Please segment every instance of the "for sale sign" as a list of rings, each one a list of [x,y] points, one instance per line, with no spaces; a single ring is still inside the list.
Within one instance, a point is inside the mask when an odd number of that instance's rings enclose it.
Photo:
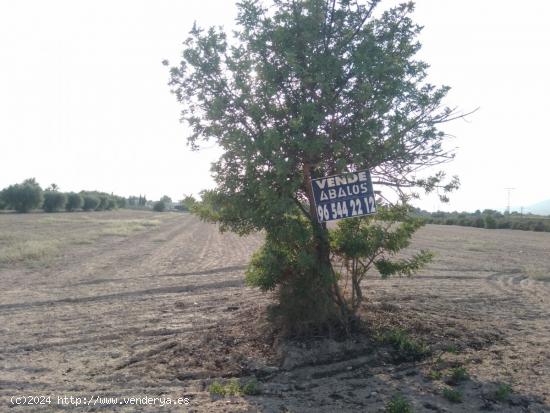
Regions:
[[[317,215],[318,222],[325,222],[339,219],[373,214],[376,212],[375,199],[370,172],[367,170],[337,175],[320,178],[312,179],[312,187]]]

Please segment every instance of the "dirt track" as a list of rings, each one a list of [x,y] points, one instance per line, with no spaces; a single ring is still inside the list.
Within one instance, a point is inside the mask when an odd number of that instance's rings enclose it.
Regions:
[[[442,364],[466,366],[472,379],[461,385],[465,402],[454,405],[441,397],[442,382],[425,378],[434,360],[396,365],[385,359],[385,350],[354,352],[342,350],[338,343],[322,343],[334,353],[333,362],[288,363],[289,357],[298,354],[304,360],[315,351],[315,344],[288,351],[286,369],[267,366],[275,362],[270,350],[270,337],[263,336],[262,318],[270,297],[243,286],[243,270],[252,252],[260,245],[261,237],[240,238],[231,234],[219,234],[214,226],[203,224],[190,215],[169,215],[158,227],[127,237],[107,237],[100,243],[70,246],[60,257],[39,268],[17,265],[0,267],[0,358],[2,369],[0,411],[8,410],[10,395],[52,395],[52,404],[36,411],[325,411],[379,411],[397,390],[412,401],[416,411],[477,411],[483,408],[498,411],[550,411],[550,284],[527,278],[534,268],[550,271],[550,234],[437,226],[422,228],[415,240],[414,249],[429,248],[439,254],[434,263],[414,279],[367,279],[370,286],[365,312],[404,327],[429,343]],[[192,403],[188,407],[84,406],[57,406],[57,396],[189,397]],[[254,376],[260,380],[263,395],[243,398],[212,399],[205,389],[213,378]],[[513,397],[505,404],[490,399],[496,385],[503,382],[513,385]],[[32,220],[31,216],[0,216],[0,232],[9,219]],[[30,411],[30,406],[17,406],[9,411]],[[445,352],[451,346],[459,351]],[[143,213],[126,213],[134,217]]]

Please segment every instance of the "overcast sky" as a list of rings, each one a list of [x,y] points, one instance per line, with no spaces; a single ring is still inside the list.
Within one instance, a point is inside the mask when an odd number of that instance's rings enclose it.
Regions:
[[[218,25],[232,27],[236,9],[231,0],[138,1],[134,0],[100,1],[18,1],[0,0],[0,188],[34,176],[44,187],[54,182],[64,191],[99,190],[124,195],[146,194],[150,200],[166,194],[175,199],[214,186],[209,171],[210,164],[220,153],[214,145],[195,153],[186,147],[187,127],[179,122],[180,108],[169,91],[167,68],[161,64],[163,59],[178,62],[183,42],[195,19],[201,26]],[[420,39],[423,45],[420,56],[431,65],[430,81],[453,87],[445,103],[465,112],[480,107],[467,121],[459,120],[446,126],[445,131],[455,137],[448,144],[457,148],[457,159],[446,167],[449,173],[459,175],[463,184],[446,206],[431,198],[416,203],[426,209],[469,210],[506,207],[505,187],[512,187],[512,206],[524,206],[550,198],[550,187],[547,182],[550,147],[547,130],[550,62],[550,1],[418,0],[414,16],[416,22],[425,27]],[[396,2],[382,1],[381,9]]]

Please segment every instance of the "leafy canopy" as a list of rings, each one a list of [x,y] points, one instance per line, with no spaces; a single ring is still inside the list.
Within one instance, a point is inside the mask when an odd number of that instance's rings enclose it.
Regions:
[[[420,46],[416,38],[421,29],[409,17],[414,4],[407,3],[391,9],[376,17],[373,13],[378,1],[276,0],[267,8],[257,1],[247,0],[239,2],[238,29],[231,41],[221,28],[201,29],[195,25],[184,45],[183,60],[171,70],[171,86],[179,101],[185,105],[181,117],[193,129],[188,142],[197,148],[202,140],[214,139],[225,152],[212,169],[218,186],[211,196],[217,205],[216,216],[224,228],[242,233],[277,226],[288,212],[306,205],[302,213],[309,214],[305,174],[320,176],[368,168],[372,172],[375,185],[387,185],[402,195],[407,188],[442,189],[442,194],[457,187],[456,178],[445,184],[442,172],[421,178],[418,171],[451,159],[454,155],[443,148],[444,134],[436,126],[452,119],[453,111],[441,104],[449,88],[435,86],[426,82],[427,64],[414,57]]]

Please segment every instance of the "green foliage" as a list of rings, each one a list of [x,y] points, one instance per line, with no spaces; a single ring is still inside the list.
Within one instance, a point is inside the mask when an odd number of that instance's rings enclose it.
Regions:
[[[153,210],[157,212],[163,212],[166,210],[166,206],[164,202],[165,201],[160,200],[160,201],[155,202],[153,206]]]
[[[461,367],[456,367],[450,370],[450,378],[449,376],[448,384],[456,385],[461,382],[469,379],[469,375],[467,371],[464,367],[460,366]]]
[[[486,215],[484,219],[485,223],[485,228],[488,229],[496,229],[497,227],[497,223],[494,217],[490,215]]]
[[[209,386],[208,390],[211,395],[222,396],[222,397],[233,396],[252,395],[256,395],[260,394],[257,382],[254,380],[248,382],[242,387],[238,379],[235,378],[230,380],[223,384],[216,380]]]
[[[382,337],[382,343],[391,344],[396,352],[395,357],[397,361],[417,361],[422,359],[427,356],[430,352],[429,348],[424,344],[410,338],[406,331],[400,329],[396,329],[386,333]]]
[[[114,196],[114,199],[116,204],[116,208],[126,208],[127,204],[127,199],[121,196]]]
[[[67,198],[67,203],[66,201],[65,207],[66,211],[71,212],[79,209],[83,207],[84,201],[81,195],[77,193],[73,192],[69,192],[71,193],[66,194]]]
[[[498,211],[485,209],[483,212],[478,211],[471,213],[445,212],[439,211],[431,213],[417,209],[414,216],[421,217],[426,223],[437,224],[468,226],[490,229],[511,229],[529,231],[550,232],[550,218],[546,217],[529,214],[521,215],[515,212],[502,214]]]
[[[431,369],[428,374],[428,378],[431,380],[440,380],[442,377],[442,372],[439,370],[437,370]]]
[[[367,217],[343,220],[339,222],[336,229],[330,233],[331,249],[338,262],[342,263],[339,273],[345,285],[351,285],[349,297],[344,293],[343,300],[347,300],[349,311],[354,315],[363,299],[361,283],[370,269],[374,266],[384,279],[392,275],[403,275],[410,276],[432,260],[433,254],[427,251],[422,251],[407,259],[392,259],[392,257],[402,249],[409,246],[411,238],[415,231],[424,224],[422,220],[410,217],[410,208],[406,205],[397,205],[390,207],[379,207],[377,215]]]
[[[449,401],[453,403],[458,403],[462,402],[463,398],[463,395],[461,391],[455,389],[445,388],[444,387],[442,395]]]
[[[512,389],[510,385],[504,383],[500,383],[495,393],[495,398],[499,401],[503,402],[509,399],[510,396],[512,392]]]
[[[387,404],[385,408],[385,413],[413,413],[413,410],[409,402],[408,402],[402,395],[398,394],[394,396]]]
[[[345,322],[353,311],[338,283],[339,275],[331,263],[331,242],[327,226],[317,223],[310,190],[311,178],[370,168],[377,185],[388,185],[404,195],[412,186],[412,197],[418,189],[427,192],[439,190],[443,197],[459,185],[456,177],[447,182],[442,171],[421,178],[416,172],[419,166],[435,166],[454,157],[443,149],[444,134],[437,126],[455,117],[453,111],[441,104],[449,88],[425,83],[428,65],[415,57],[420,45],[417,39],[421,29],[409,17],[413,10],[413,3],[397,6],[383,13],[374,13],[375,1],[371,6],[347,0],[336,0],[330,8],[324,0],[277,0],[266,6],[254,0],[238,2],[237,28],[232,42],[220,28],[203,30],[195,25],[186,41],[180,65],[170,69],[172,91],[184,106],[181,118],[190,125],[189,145],[197,149],[202,140],[214,140],[224,152],[212,168],[217,187],[202,194],[202,201],[192,208],[202,219],[219,223],[221,229],[243,234],[258,231],[266,232],[266,246],[254,257],[247,280],[267,290],[277,288],[281,304],[301,311],[301,307],[314,310],[295,313],[294,321],[307,323],[310,314],[317,320],[331,318],[336,310]],[[429,258],[425,253],[408,261],[378,262],[385,274],[411,273]],[[302,234],[298,242],[284,232]]]
[[[44,199],[42,207],[45,212],[56,212],[64,209],[67,202],[67,196],[63,193],[51,190],[46,190],[43,195]]]
[[[449,344],[445,349],[445,351],[450,353],[453,354],[458,354],[459,350],[457,346],[454,344]]]
[[[15,184],[5,188],[2,192],[2,198],[7,207],[23,213],[28,212],[41,206],[43,198],[43,192],[41,188],[34,178],[24,180],[21,184]]]
[[[110,198],[108,195],[104,194],[100,194],[98,197],[100,201],[95,210],[98,211],[108,210],[110,205]]]
[[[98,207],[100,203],[100,199],[97,196],[89,194],[84,194],[82,195],[83,201],[83,207],[82,207],[84,211],[94,211]]]

